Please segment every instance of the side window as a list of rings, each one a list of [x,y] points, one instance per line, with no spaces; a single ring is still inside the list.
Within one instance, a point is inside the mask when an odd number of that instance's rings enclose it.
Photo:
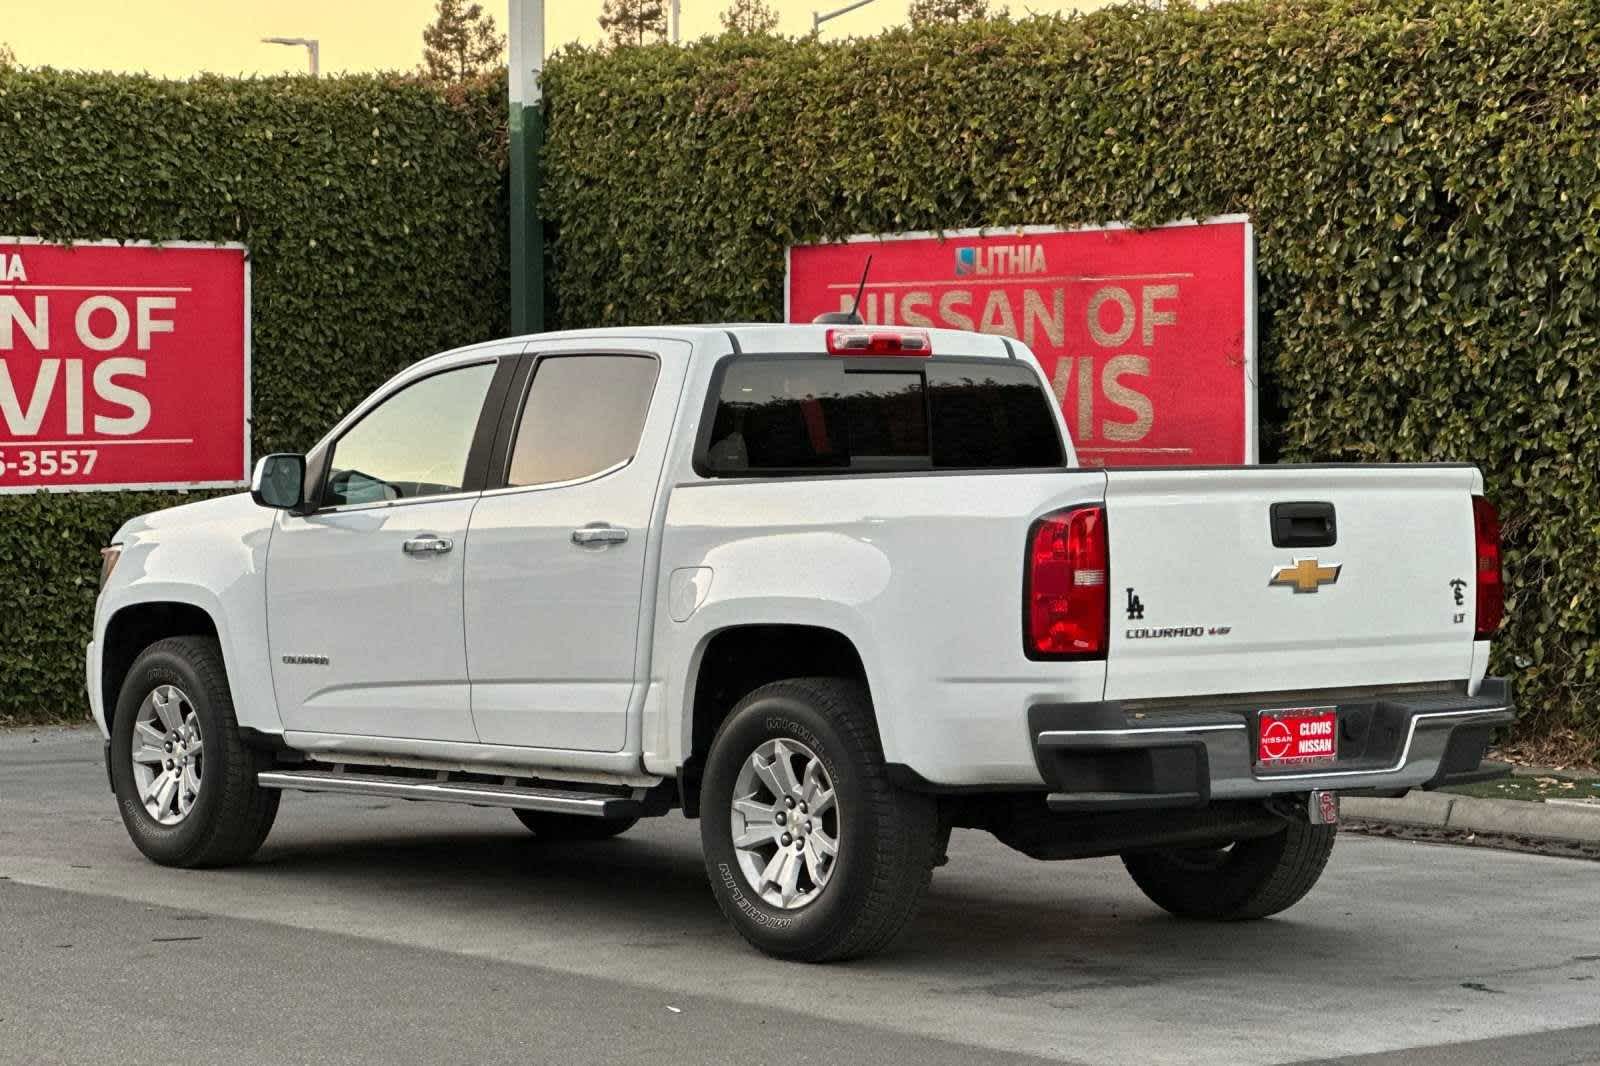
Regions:
[[[658,363],[650,357],[614,355],[548,356],[537,363],[512,448],[507,486],[534,486],[569,481],[591,476],[632,459],[638,447],[657,377]]]
[[[416,381],[378,404],[336,442],[330,461],[322,506],[339,506],[449,494],[462,491],[470,449],[496,365],[485,363],[442,372]]]

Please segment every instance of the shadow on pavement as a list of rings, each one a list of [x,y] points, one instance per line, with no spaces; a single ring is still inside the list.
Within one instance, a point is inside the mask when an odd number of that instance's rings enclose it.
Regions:
[[[1371,951],[1371,937],[1348,917],[1330,924],[1284,918],[1247,924],[1211,924],[1175,919],[1145,903],[1114,860],[1099,862],[1095,878],[1076,876],[1086,863],[1036,864],[1002,850],[984,834],[970,833],[965,851],[937,873],[922,910],[893,949],[852,968],[936,973],[948,985],[954,958],[962,974],[1005,973],[1005,980],[943,990],[1020,999],[1092,987],[1144,987],[1182,976],[1224,979],[1275,954],[1292,971],[1315,961]],[[516,828],[501,832],[422,833],[396,825],[394,833],[269,843],[251,865],[225,874],[262,880],[262,891],[304,878],[338,894],[353,892],[393,898],[432,894],[455,913],[518,913],[540,922],[557,920],[620,933],[645,927],[668,943],[681,936],[721,938],[731,950],[748,950],[725,925],[707,885],[694,826],[676,825],[665,835],[646,822],[613,841],[550,844]],[[1028,869],[1027,881],[996,893],[994,858]]]

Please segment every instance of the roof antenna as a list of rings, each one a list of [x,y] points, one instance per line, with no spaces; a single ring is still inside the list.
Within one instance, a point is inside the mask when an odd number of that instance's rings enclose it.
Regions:
[[[864,292],[873,257],[869,255],[866,260],[852,306],[849,311],[834,311],[821,313],[813,319],[813,324],[840,325],[864,325],[864,321],[858,313]]]

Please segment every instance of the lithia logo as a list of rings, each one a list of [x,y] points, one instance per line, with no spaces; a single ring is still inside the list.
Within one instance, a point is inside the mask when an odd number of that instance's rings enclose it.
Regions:
[[[955,250],[955,277],[1006,276],[1045,273],[1047,268],[1043,245],[1038,243],[1019,243],[1002,245],[958,246]]]

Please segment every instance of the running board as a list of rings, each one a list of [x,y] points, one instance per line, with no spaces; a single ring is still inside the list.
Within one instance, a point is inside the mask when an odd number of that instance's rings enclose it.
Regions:
[[[636,817],[646,812],[638,797],[542,787],[316,770],[273,770],[258,773],[258,785],[269,788],[379,796],[409,800],[454,802],[478,806],[511,808],[604,818]]]

